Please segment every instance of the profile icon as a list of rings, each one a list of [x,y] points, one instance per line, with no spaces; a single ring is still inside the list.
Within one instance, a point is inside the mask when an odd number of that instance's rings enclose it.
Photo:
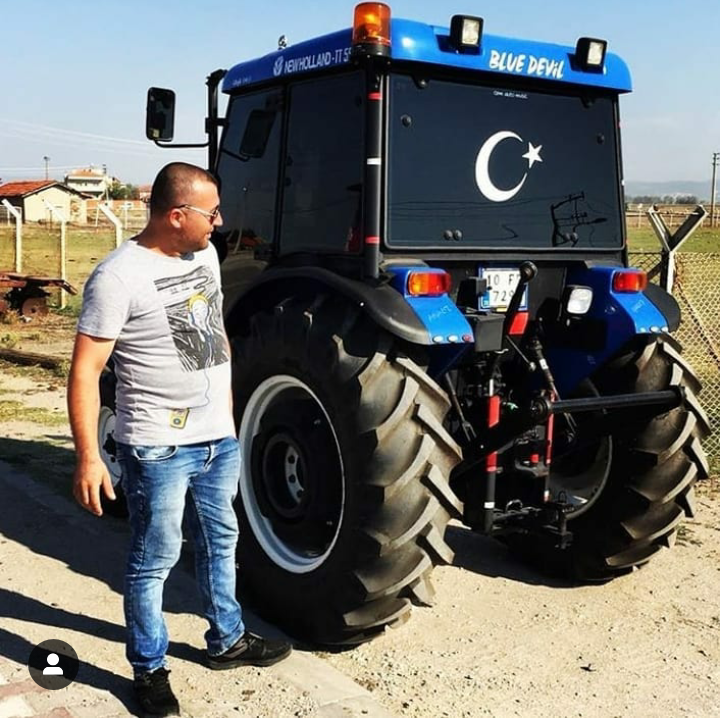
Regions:
[[[80,665],[76,652],[69,644],[64,641],[56,639],[49,639],[35,646],[31,651],[28,662],[28,668],[31,678],[37,685],[46,690],[59,690],[71,684],[77,677]]]
[[[43,675],[58,675],[62,676],[64,674],[62,668],[57,665],[59,661],[59,656],[55,653],[50,653],[47,657],[48,666],[43,669]]]

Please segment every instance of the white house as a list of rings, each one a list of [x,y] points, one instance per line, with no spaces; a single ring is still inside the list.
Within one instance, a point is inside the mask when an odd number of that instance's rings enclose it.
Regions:
[[[107,194],[112,183],[113,179],[103,169],[91,166],[87,168],[73,170],[65,176],[65,185],[74,190],[87,195],[93,198],[107,199]]]

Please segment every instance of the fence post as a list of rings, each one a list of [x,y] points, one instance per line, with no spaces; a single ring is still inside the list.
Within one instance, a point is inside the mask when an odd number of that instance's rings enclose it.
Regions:
[[[12,214],[15,220],[15,273],[22,274],[22,214],[5,199],[1,202],[11,215]]]
[[[674,255],[679,248],[701,224],[704,218],[708,215],[703,206],[699,205],[691,212],[680,226],[672,234],[659,212],[657,205],[652,205],[646,214],[661,243],[661,262],[647,275],[650,279],[659,269],[661,276],[661,285],[668,293],[672,294],[674,282]]]
[[[115,242],[115,247],[118,248],[122,242],[122,226],[121,222],[115,214],[111,210],[108,205],[104,204],[98,204],[98,209],[112,222],[115,227],[115,233],[116,237]]]
[[[47,201],[47,199],[43,199],[43,203],[50,212],[51,218],[56,215],[60,222],[60,278],[65,280],[66,276],[66,230],[67,220],[62,212]],[[66,290],[61,286],[60,289],[60,303],[59,308],[62,309],[66,306]]]

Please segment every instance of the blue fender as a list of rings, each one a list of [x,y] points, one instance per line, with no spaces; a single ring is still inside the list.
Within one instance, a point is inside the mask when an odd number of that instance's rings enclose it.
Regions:
[[[640,335],[667,333],[670,329],[670,322],[654,302],[643,292],[618,292],[613,289],[613,278],[616,273],[633,269],[614,267],[597,266],[586,268],[569,270],[565,286],[583,286],[593,289],[593,298],[590,309],[581,317],[575,317],[574,322],[581,333],[584,325],[588,329],[594,322],[592,344],[583,348],[564,345],[545,348],[545,353],[561,396],[572,391],[578,383],[595,372],[609,359],[619,351],[634,337]]]
[[[473,348],[475,339],[473,331],[468,321],[446,292],[435,296],[414,296],[408,293],[408,277],[413,272],[430,272],[445,273],[445,269],[425,267],[393,266],[390,285],[401,294],[428,332],[428,341],[431,346],[430,353],[431,362],[427,373],[434,378],[439,377],[452,367],[463,353],[469,348]]]

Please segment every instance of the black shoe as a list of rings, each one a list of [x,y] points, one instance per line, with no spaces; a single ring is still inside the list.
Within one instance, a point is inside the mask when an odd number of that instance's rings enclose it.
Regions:
[[[229,669],[244,666],[270,666],[288,657],[292,650],[292,646],[287,642],[267,640],[251,633],[245,633],[236,643],[223,653],[215,656],[207,655],[207,663],[210,668],[217,670]]]
[[[150,672],[144,672],[136,676],[134,682],[134,689],[137,700],[143,711],[152,716],[156,717],[179,716],[179,704],[171,689],[168,678],[170,670],[163,668]]]

